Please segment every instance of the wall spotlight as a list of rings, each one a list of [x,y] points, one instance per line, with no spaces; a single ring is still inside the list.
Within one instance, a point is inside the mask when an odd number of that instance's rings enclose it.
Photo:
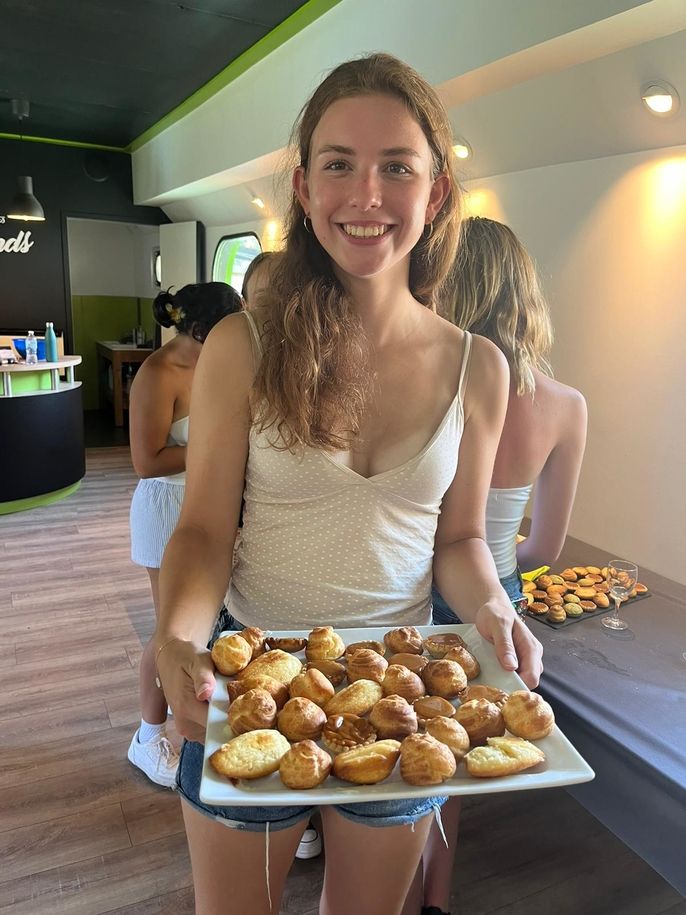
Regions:
[[[677,91],[668,83],[661,81],[653,81],[644,87],[641,93],[642,101],[651,114],[662,117],[672,116],[679,109],[679,97]]]
[[[453,146],[453,151],[458,159],[465,160],[472,156],[472,149],[466,141],[459,139]]]

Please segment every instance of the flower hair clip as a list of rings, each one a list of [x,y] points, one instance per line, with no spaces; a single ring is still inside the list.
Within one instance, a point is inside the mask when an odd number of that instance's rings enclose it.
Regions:
[[[185,316],[185,313],[181,307],[175,307],[170,303],[168,302],[165,307],[167,312],[171,318],[171,319],[176,326],[182,321]]]

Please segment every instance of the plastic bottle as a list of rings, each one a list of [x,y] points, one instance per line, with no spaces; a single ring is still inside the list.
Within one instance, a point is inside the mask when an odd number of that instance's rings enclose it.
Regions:
[[[29,330],[26,339],[26,364],[36,364],[38,360],[37,357],[38,343],[33,330]]]
[[[57,344],[57,339],[54,329],[53,322],[46,322],[45,341],[45,351],[46,361],[49,363],[54,363],[58,361]]]

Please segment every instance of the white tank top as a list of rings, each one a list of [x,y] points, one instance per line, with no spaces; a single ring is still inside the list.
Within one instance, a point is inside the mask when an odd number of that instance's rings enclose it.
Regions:
[[[189,422],[189,417],[185,416],[173,422],[170,428],[167,441],[167,447],[172,446],[186,446],[188,442]],[[185,470],[179,473],[167,476],[154,477],[159,481],[181,485],[185,484]]]
[[[533,484],[521,487],[504,489],[500,488],[491,488],[488,493],[486,512],[486,539],[495,562],[499,577],[504,578],[514,573],[517,567],[516,548],[516,536],[520,527]]]
[[[242,623],[269,629],[306,629],[325,624],[341,627],[424,625],[430,624],[432,568],[435,533],[442,500],[455,475],[463,426],[463,397],[472,337],[466,332],[463,360],[457,393],[433,436],[417,455],[391,470],[365,478],[323,451],[307,448],[297,454],[270,446],[272,431],[250,430],[244,494],[244,525],[227,599],[228,610]],[[262,350],[252,314],[245,312],[259,355]]]

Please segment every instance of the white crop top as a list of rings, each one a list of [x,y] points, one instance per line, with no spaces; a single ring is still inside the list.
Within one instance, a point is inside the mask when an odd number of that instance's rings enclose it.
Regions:
[[[486,512],[486,539],[495,562],[498,574],[501,579],[514,573],[517,567],[516,548],[516,539],[533,484],[520,487],[507,489],[491,488],[488,493]]]
[[[189,424],[189,417],[185,416],[173,422],[170,428],[167,441],[167,446],[186,446],[188,442]],[[167,476],[153,478],[161,481],[176,484],[185,484],[185,470],[179,473]]]
[[[305,629],[327,624],[340,627],[423,625],[430,624],[432,567],[435,535],[442,498],[455,476],[463,424],[463,395],[472,337],[467,333],[457,394],[425,447],[414,457],[394,469],[365,478],[324,452],[311,448],[295,453],[270,447],[272,431],[250,430],[244,494],[244,524],[226,604],[240,622],[266,629]],[[246,312],[258,355],[262,349],[253,316]]]

